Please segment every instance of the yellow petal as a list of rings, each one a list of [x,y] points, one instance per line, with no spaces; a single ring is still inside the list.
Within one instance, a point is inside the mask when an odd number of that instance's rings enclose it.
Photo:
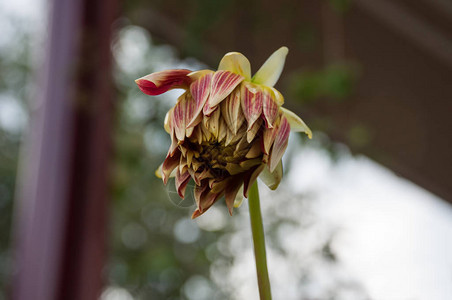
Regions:
[[[312,137],[312,132],[308,126],[304,123],[304,121],[293,112],[289,110],[282,107],[280,108],[284,115],[287,119],[289,123],[291,130],[295,132],[305,132],[308,136],[310,140]]]
[[[251,79],[251,69],[249,60],[242,54],[237,52],[228,52],[222,59],[219,65],[218,70],[225,70],[230,71],[245,77],[245,80],[250,81]]]
[[[282,106],[284,103],[284,98],[282,94],[277,90],[275,88],[271,87],[271,93],[272,91],[273,100],[279,105],[277,106]]]
[[[290,130],[290,126],[286,118],[282,116],[281,121],[279,126],[278,131],[275,138],[274,143],[271,150],[269,163],[268,164],[271,173],[275,170],[283,155],[287,147]]]
[[[164,121],[164,127],[165,131],[169,134],[171,134],[171,126],[170,128],[171,120],[171,115],[174,108],[172,108],[166,113]]]
[[[258,71],[252,78],[252,82],[272,87],[276,84],[282,72],[287,54],[288,54],[288,47],[282,47],[274,52],[266,61]]]
[[[271,190],[275,190],[278,186],[281,180],[283,175],[283,171],[282,160],[281,160],[273,172],[270,172],[269,167],[265,167],[261,174],[260,173],[259,177]]]
[[[240,207],[242,203],[244,198],[243,195],[243,186],[242,184],[238,191],[234,200],[234,208],[236,208]]]

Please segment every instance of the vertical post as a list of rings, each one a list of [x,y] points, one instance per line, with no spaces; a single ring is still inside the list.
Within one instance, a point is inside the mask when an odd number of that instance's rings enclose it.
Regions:
[[[108,203],[108,166],[111,143],[111,128],[113,109],[111,77],[111,60],[110,47],[112,23],[116,14],[116,0],[52,0],[51,5],[49,30],[44,67],[37,75],[40,82],[36,97],[31,101],[32,113],[31,126],[22,156],[15,212],[15,271],[12,290],[13,299],[51,300],[56,299],[98,299],[102,285],[102,272],[106,250],[106,227]]]

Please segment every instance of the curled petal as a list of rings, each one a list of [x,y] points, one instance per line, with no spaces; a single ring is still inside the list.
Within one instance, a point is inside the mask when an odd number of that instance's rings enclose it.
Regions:
[[[171,122],[172,112],[173,108],[166,113],[164,121],[164,127],[165,131],[169,134],[171,134],[172,129],[171,128]]]
[[[211,207],[222,195],[222,194],[213,193],[208,189],[207,189],[201,194],[198,207],[192,215],[192,219],[199,217],[201,215]]]
[[[240,189],[243,185],[243,181],[241,177],[235,178],[236,177],[231,177],[225,190],[225,201],[229,211],[230,215],[232,215],[232,213],[234,205],[235,200]]]
[[[208,193],[208,182],[206,179],[204,182],[197,184],[199,183],[196,184],[194,192],[194,196],[196,204],[198,208],[194,213],[193,212],[192,218],[195,218],[203,213],[199,211],[199,210],[201,206],[201,202],[202,196],[207,190]]]
[[[189,172],[187,170],[186,172],[181,174],[179,170],[177,168],[175,180],[176,186],[177,191],[180,197],[183,198],[185,197],[185,191],[188,183],[191,177],[190,176]]]
[[[173,156],[175,152],[178,148],[178,141],[174,132],[174,128],[170,134],[171,138],[171,144],[169,149],[168,154],[169,155]]]
[[[293,112],[289,110],[282,107],[281,106],[281,110],[290,125],[291,130],[295,132],[303,132],[307,134],[310,140],[312,137],[312,132],[308,126],[304,123],[304,121]]]
[[[279,78],[282,72],[287,54],[288,54],[288,47],[282,47],[274,52],[266,61],[258,71],[252,78],[252,82],[263,85],[271,87],[275,85]]]
[[[275,121],[277,118],[279,110],[277,103],[275,102],[269,93],[265,92],[263,94],[263,112],[266,123],[267,128],[273,128]]]
[[[290,131],[290,126],[286,118],[281,116],[281,122],[279,126],[273,146],[271,151],[269,165],[270,172],[273,172],[276,168],[282,157],[288,144],[288,140]]]
[[[238,84],[244,80],[244,77],[240,75],[227,71],[218,71],[214,73],[211,84],[211,89],[210,96],[207,103],[204,107],[203,112],[206,115],[210,115],[217,105],[223,100],[236,88]]]
[[[161,172],[162,178],[165,185],[174,169],[178,166],[180,161],[181,153],[180,151],[175,151],[175,152],[172,156],[168,155],[162,165]]]
[[[277,166],[273,172],[270,172],[269,167],[265,167],[259,177],[271,190],[275,190],[278,186],[282,178],[283,174],[283,170],[282,161],[280,161]]]
[[[284,98],[282,94],[276,89],[273,87],[270,88],[273,98],[273,99],[277,104],[278,106],[282,106],[284,103]]]
[[[156,177],[160,178],[161,180],[163,176],[162,169],[162,165],[164,164],[161,164],[158,169],[156,169],[155,173]],[[176,169],[177,171],[176,167],[171,173],[169,176],[169,178],[172,178],[176,176]]]
[[[212,80],[213,72],[202,72],[204,73],[198,74],[199,78],[190,86],[190,91],[195,102],[196,108],[192,118],[188,123],[188,127],[194,127],[199,123],[200,119],[198,117],[203,109],[203,108],[206,103],[210,93],[211,84]]]
[[[262,103],[263,93],[261,89],[255,85],[251,84],[243,84],[241,90],[241,106],[245,117],[248,123],[248,131],[252,127],[255,121],[261,116],[262,112]]]
[[[218,70],[224,70],[232,72],[240,75],[244,77],[246,81],[251,81],[251,68],[249,60],[242,54],[238,52],[229,52],[224,56],[220,62]]]
[[[135,81],[138,86],[142,92],[148,95],[159,95],[171,89],[181,88],[186,89],[190,86],[191,80],[187,75],[192,72],[190,70],[182,69],[176,69],[174,70],[169,70],[158,72],[153,73],[140,78]]]

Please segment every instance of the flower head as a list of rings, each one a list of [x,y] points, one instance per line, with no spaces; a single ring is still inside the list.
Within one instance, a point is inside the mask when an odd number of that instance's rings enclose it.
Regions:
[[[166,114],[164,126],[166,131],[170,134],[172,142],[166,158],[156,173],[166,184],[170,176],[175,176],[176,190],[183,199],[188,182],[192,179],[196,184],[194,192],[197,208],[191,217],[198,217],[224,195],[230,214],[235,206],[240,205],[243,197],[247,197],[249,188],[258,176],[272,189],[276,189],[282,177],[282,156],[286,150],[290,130],[304,132],[311,138],[312,133],[303,121],[292,112],[282,107],[285,98],[273,87],[281,74],[288,51],[287,47],[282,47],[271,55],[255,75],[251,78],[251,68],[248,59],[238,52],[232,52],[225,55],[221,61],[217,71],[203,70],[194,72],[182,69],[164,71],[153,73],[136,80],[141,91],[149,95],[159,95],[171,89],[180,88],[186,91],[178,98],[176,105]]]

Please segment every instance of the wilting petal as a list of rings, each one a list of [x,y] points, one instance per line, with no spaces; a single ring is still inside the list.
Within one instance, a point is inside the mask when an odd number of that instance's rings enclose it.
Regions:
[[[245,157],[249,159],[255,158],[261,156],[262,153],[260,143],[257,142],[253,144],[247,153]]]
[[[224,118],[230,130],[236,135],[243,122],[245,121],[241,107],[240,95],[241,93],[240,89],[237,89],[231,93],[226,99],[226,100],[221,103],[221,110]]]
[[[287,119],[290,125],[291,130],[295,132],[305,132],[308,136],[310,140],[312,137],[312,132],[309,128],[300,117],[299,117],[293,112],[289,110],[282,107],[281,106],[281,110],[284,115]]]
[[[259,176],[259,177],[271,190],[275,190],[278,186],[281,180],[283,175],[283,171],[282,160],[281,160],[273,172],[270,172],[269,167],[265,167]]]
[[[253,167],[262,163],[262,162],[261,158],[255,158],[253,159],[247,159],[243,161],[239,164],[242,169],[242,171],[247,170]]]
[[[191,79],[187,75],[192,71],[184,69],[176,69],[174,70],[169,70],[153,73],[140,78],[135,81],[138,86],[142,92],[148,95],[159,95],[171,89],[180,88],[187,89],[191,83]]]
[[[166,184],[173,170],[179,165],[181,153],[180,151],[176,151],[173,156],[168,155],[162,165],[161,173],[164,184]]]
[[[263,93],[261,89],[257,86],[252,84],[243,84],[241,90],[241,106],[245,117],[248,123],[248,131],[252,127],[255,121],[261,116],[262,112],[262,103]]]
[[[288,144],[288,140],[290,131],[290,126],[286,118],[283,115],[281,118],[281,122],[279,126],[273,146],[271,151],[269,165],[270,172],[273,172],[276,168],[283,155]]]
[[[164,164],[161,164],[157,170],[155,172],[156,177],[160,178],[161,180],[163,176],[162,169],[162,165]],[[169,176],[169,178],[175,177],[176,176],[176,172],[177,168],[175,168],[171,173]]]
[[[246,81],[251,81],[251,68],[249,60],[242,54],[237,52],[228,52],[222,59],[219,65],[218,70],[226,70],[240,75],[244,77]]]
[[[222,195],[223,194],[215,194],[208,190],[205,190],[200,197],[198,208],[192,215],[192,219],[193,219],[200,216],[201,215],[211,207]]]
[[[244,197],[248,198],[248,192],[251,186],[255,181],[260,173],[261,173],[265,166],[266,165],[262,164],[247,172],[245,175],[244,182],[244,188],[243,193]]]
[[[237,194],[242,186],[243,186],[243,179],[240,177],[232,177],[228,180],[228,184],[225,190],[225,201],[229,211],[230,215],[232,215],[234,204]]]
[[[263,95],[263,112],[266,123],[266,127],[269,128],[273,128],[276,119],[278,115],[279,109],[277,103],[276,103],[268,92],[264,92]]]
[[[206,180],[203,182],[195,185],[194,196],[196,204],[198,208],[200,207],[201,199],[202,194],[207,190],[208,190],[208,181]],[[192,217],[193,219],[193,216]]]
[[[214,73],[212,80],[210,96],[207,103],[204,107],[203,112],[206,115],[210,115],[217,105],[223,100],[236,88],[238,84],[244,80],[244,77],[240,75],[227,71],[218,71]]]
[[[174,132],[174,130],[173,128],[171,134],[170,132],[171,140],[171,144],[168,153],[168,155],[173,156],[173,155],[178,148],[178,142],[176,136]]]
[[[235,163],[227,163],[225,167],[229,174],[233,176],[243,172],[244,171],[243,168],[241,168],[239,164]]]
[[[178,193],[181,198],[184,198],[185,196],[185,191],[188,183],[190,179],[190,175],[188,171],[185,171],[187,172],[181,174],[178,168],[177,170],[175,180],[176,188]]]
[[[213,74],[213,72],[204,72],[199,79],[192,83],[190,87],[190,91],[194,100],[196,104],[195,103],[196,108],[192,119],[187,123],[188,127],[192,127],[198,124],[200,120],[198,117],[203,109],[208,98],[210,93],[211,85]]]
[[[274,52],[266,61],[258,71],[252,78],[252,82],[263,85],[271,87],[275,85],[279,78],[282,72],[287,54],[288,54],[288,47],[282,47]]]

